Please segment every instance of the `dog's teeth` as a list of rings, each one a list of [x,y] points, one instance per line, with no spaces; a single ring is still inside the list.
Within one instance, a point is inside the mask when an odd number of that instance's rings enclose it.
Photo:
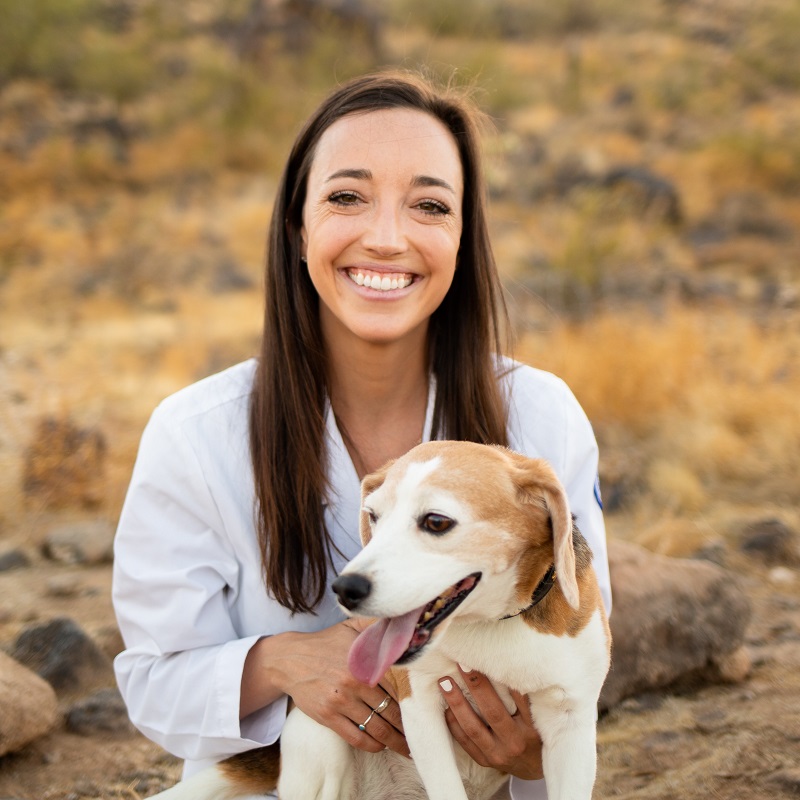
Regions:
[[[436,600],[436,601],[434,605],[434,611],[438,611],[439,610],[445,605],[445,600],[441,597]]]
[[[428,622],[433,617],[433,613],[430,611],[426,611],[423,615],[423,622]]]

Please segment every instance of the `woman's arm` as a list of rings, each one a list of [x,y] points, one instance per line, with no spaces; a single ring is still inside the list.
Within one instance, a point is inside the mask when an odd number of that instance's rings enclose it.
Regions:
[[[312,631],[322,623],[318,618],[292,617],[264,592],[257,549],[242,550],[242,541],[256,541],[249,512],[232,513],[247,503],[248,492],[223,488],[248,484],[249,463],[230,454],[247,448],[231,431],[230,420],[194,414],[185,423],[168,404],[155,412],[144,434],[116,537],[113,597],[119,625],[127,648],[115,661],[118,682],[133,722],[144,734],[174,754],[192,760],[217,759],[275,741],[285,722],[287,694],[308,715],[331,727],[356,747],[378,751],[386,745],[406,754],[396,703],[372,718],[365,732],[357,729],[387,694],[380,688],[357,684],[347,669],[347,652],[356,633],[353,621]],[[306,627],[306,632],[290,632],[291,626]]]

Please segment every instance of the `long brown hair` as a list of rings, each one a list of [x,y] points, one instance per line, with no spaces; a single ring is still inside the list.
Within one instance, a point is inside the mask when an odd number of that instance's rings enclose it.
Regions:
[[[394,72],[369,75],[351,81],[329,94],[300,131],[283,172],[271,220],[266,260],[266,302],[262,344],[250,405],[250,443],[258,503],[257,524],[267,589],[279,603],[293,612],[311,612],[323,597],[333,543],[324,523],[323,500],[327,487],[328,456],[325,444],[326,374],[317,295],[306,270],[301,267],[301,228],[308,176],[319,139],[331,124],[346,115],[391,108],[412,108],[432,115],[449,129],[457,144],[464,175],[463,228],[454,279],[446,297],[432,316],[429,328],[429,363],[438,383],[433,419],[433,436],[487,443],[506,444],[507,411],[496,377],[507,320],[499,279],[487,231],[485,196],[479,148],[478,114],[464,94],[450,89],[439,90],[418,76]]]

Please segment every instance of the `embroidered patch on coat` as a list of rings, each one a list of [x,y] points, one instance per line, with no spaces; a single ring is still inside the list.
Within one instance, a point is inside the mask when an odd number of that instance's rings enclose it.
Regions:
[[[603,503],[601,493],[599,475],[596,478],[594,485],[594,496],[601,510],[603,509]]]

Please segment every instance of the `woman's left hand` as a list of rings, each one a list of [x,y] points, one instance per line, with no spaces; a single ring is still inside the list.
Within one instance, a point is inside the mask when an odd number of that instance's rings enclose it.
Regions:
[[[525,780],[543,779],[542,758],[542,742],[532,718],[527,696],[511,690],[511,694],[517,706],[517,711],[510,715],[491,683],[483,674],[476,671],[465,672],[460,671],[480,712],[479,716],[451,677],[440,679],[440,689],[447,703],[446,718],[451,734],[467,753],[480,765],[495,768]]]

